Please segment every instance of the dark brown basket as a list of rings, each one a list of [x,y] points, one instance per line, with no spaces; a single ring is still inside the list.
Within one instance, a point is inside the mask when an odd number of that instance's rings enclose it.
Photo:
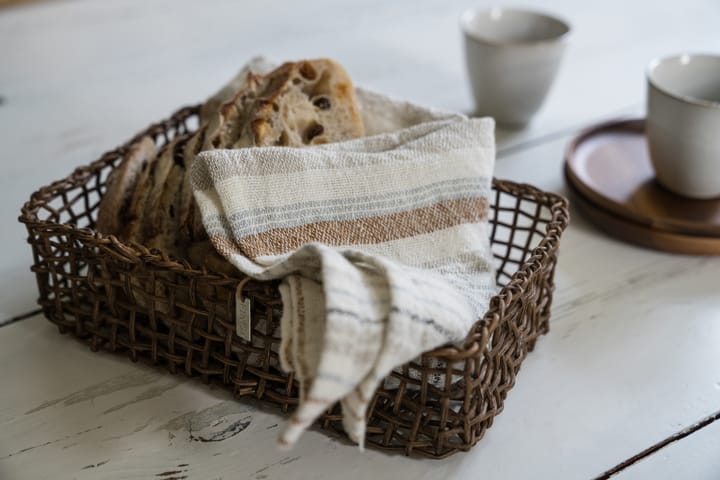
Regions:
[[[278,368],[277,337],[281,306],[277,283],[256,282],[239,273],[233,277],[219,275],[136,244],[128,244],[93,230],[98,205],[109,171],[120,162],[132,142],[144,135],[152,135],[159,145],[196,128],[198,107],[181,109],[168,119],[152,126],[118,149],[108,152],[92,164],[76,169],[70,176],[38,190],[22,208],[20,220],[27,226],[42,309],[47,318],[58,326],[61,333],[70,333],[88,343],[92,349],[127,353],[131,359],[166,365],[172,373],[182,373],[226,386],[237,396],[252,396],[277,405],[286,413],[297,404],[297,382]],[[367,443],[382,448],[439,458],[472,448],[503,408],[503,402],[527,353],[533,349],[537,336],[547,332],[553,289],[553,276],[561,234],[568,222],[568,203],[563,197],[528,186],[495,179],[491,214],[493,251],[497,262],[497,283],[503,288],[491,299],[489,311],[475,323],[461,347],[441,347],[399,368],[384,380],[369,407]],[[235,293],[239,284],[244,295],[252,299],[253,328],[251,344],[235,335]],[[342,431],[340,412],[337,406],[318,420],[322,428]]]

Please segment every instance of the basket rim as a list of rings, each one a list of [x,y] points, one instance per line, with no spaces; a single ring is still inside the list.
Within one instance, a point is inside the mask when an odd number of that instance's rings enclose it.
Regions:
[[[493,186],[507,192],[517,193],[530,197],[550,210],[551,216],[545,227],[545,235],[506,284],[490,300],[488,310],[482,318],[476,321],[466,337],[463,347],[464,351],[471,351],[482,346],[499,324],[505,310],[512,302],[514,296],[520,295],[526,290],[532,279],[547,263],[552,257],[556,257],[563,231],[567,228],[570,220],[569,205],[568,199],[560,194],[544,191],[532,185],[525,183],[518,183],[508,180],[493,178]],[[487,337],[481,333],[484,322],[487,328]]]
[[[199,112],[201,104],[179,108],[167,119],[152,124],[118,147],[105,153],[98,159],[86,165],[80,166],[67,176],[41,187],[30,195],[30,199],[23,204],[18,220],[29,228],[41,228],[47,230],[56,230],[58,234],[71,234],[83,241],[91,241],[106,251],[131,263],[155,265],[171,271],[180,271],[189,275],[211,277],[241,282],[249,277],[238,270],[238,277],[233,277],[194,267],[185,259],[181,259],[154,248],[149,248],[136,242],[119,240],[115,235],[101,233],[91,228],[38,219],[38,210],[59,193],[84,182],[111,161],[124,155],[132,144],[142,138]],[[510,180],[493,177],[492,186],[501,191],[534,201],[550,210],[551,216],[545,227],[545,235],[506,283],[490,300],[487,312],[476,320],[462,343],[440,347],[424,354],[435,357],[452,356],[454,361],[460,361],[475,354],[482,349],[503,317],[503,313],[516,297],[524,292],[534,277],[556,254],[562,233],[569,224],[569,201],[563,195],[545,191],[527,183],[518,183]]]

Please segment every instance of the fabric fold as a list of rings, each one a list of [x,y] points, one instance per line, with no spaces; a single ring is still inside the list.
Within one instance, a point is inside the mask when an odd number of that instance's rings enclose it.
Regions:
[[[462,340],[496,291],[487,219],[494,157],[493,120],[469,119],[460,115],[439,113],[359,89],[358,96],[370,137],[307,148],[270,147],[207,151],[200,154],[192,169],[193,189],[206,230],[215,248],[242,272],[261,280],[282,279],[280,286],[283,308],[279,356],[282,369],[293,372],[300,383],[300,403],[280,437],[280,445],[291,446],[314,420],[339,400],[343,413],[343,425],[350,438],[362,446],[365,435],[367,408],[378,385],[393,369],[440,345]]]

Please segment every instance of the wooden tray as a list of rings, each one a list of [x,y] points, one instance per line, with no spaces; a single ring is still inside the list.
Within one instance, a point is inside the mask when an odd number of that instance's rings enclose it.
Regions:
[[[590,128],[582,132],[571,142],[566,153],[565,170],[568,181],[587,200],[624,220],[636,222],[650,229],[689,235],[698,235],[710,237],[720,237],[720,199],[698,200],[679,196],[665,189],[655,182],[644,133],[644,119],[636,119],[607,122]]]
[[[671,252],[698,254],[720,254],[720,199],[708,200],[697,200],[679,196],[666,190],[655,182],[644,133],[644,119],[632,119],[607,122],[590,128],[580,133],[568,146],[565,161],[565,175],[576,204],[585,216],[609,234],[631,243]]]
[[[570,185],[569,189],[572,195],[572,204],[577,207],[585,217],[600,228],[606,233],[627,242],[659,250],[677,253],[696,254],[711,254],[716,255],[720,254],[720,240],[716,237],[710,237],[686,235],[676,233],[650,229],[641,224],[625,220],[588,201],[577,189]]]

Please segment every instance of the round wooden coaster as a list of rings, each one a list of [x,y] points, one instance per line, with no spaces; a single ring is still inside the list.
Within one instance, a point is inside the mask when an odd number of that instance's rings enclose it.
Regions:
[[[688,236],[717,237],[720,245],[720,199],[698,200],[679,196],[665,189],[655,182],[644,133],[644,119],[636,119],[607,122],[590,128],[582,132],[572,141],[567,150],[565,161],[566,178],[572,187],[587,200],[618,220],[633,222],[644,228],[647,235],[657,231],[681,234],[681,238]]]
[[[716,255],[720,254],[720,238],[682,234],[660,230],[654,230],[642,224],[626,220],[607,211],[589,200],[570,183],[569,188],[572,195],[571,204],[577,207],[585,217],[609,235],[616,237],[627,242],[659,250],[678,253],[697,254],[711,254]]]

